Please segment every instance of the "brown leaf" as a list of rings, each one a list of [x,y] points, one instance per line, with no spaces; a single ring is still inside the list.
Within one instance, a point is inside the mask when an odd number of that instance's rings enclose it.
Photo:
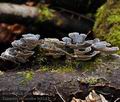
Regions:
[[[0,23],[0,43],[7,43],[12,41],[15,40],[18,35],[22,34],[25,30],[25,26],[24,26],[20,24],[10,24],[4,23]]]
[[[9,30],[13,33],[19,34],[25,31],[25,27],[23,25],[17,24],[13,24],[15,25],[10,26],[12,25],[9,26]]]
[[[99,96],[93,89],[92,92],[88,93],[90,94],[85,98],[85,100],[78,99],[74,97],[73,98],[71,102],[108,102],[104,97],[104,96],[100,94]]]

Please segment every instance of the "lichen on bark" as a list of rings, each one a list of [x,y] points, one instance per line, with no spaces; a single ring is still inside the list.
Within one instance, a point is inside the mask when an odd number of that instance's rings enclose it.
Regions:
[[[116,46],[120,47],[120,8],[119,10],[120,6],[120,0],[107,0],[107,2],[99,8],[97,13],[96,16],[96,20],[93,30],[95,34],[95,36],[101,39],[105,40],[109,42],[113,45],[118,45]]]

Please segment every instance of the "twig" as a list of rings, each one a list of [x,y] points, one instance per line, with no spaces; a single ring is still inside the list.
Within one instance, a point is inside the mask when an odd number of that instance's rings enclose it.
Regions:
[[[23,97],[21,98],[23,102],[24,100],[28,95],[29,93],[34,91],[35,89],[35,88],[34,86],[31,90],[27,91]]]
[[[55,85],[54,87],[57,93],[63,102],[66,102],[64,98],[62,96],[57,89],[57,87]]]
[[[17,100],[17,102],[19,102],[20,98],[17,94],[13,93],[10,94],[16,96]]]
[[[113,102],[116,102],[120,100],[120,98],[118,98]]]
[[[85,16],[73,11],[65,9],[66,8],[57,7],[55,8],[59,9],[63,11],[66,11],[67,12],[78,16],[89,20],[93,22],[94,22],[94,20]]]
[[[72,55],[65,51],[59,48],[57,48],[58,50],[64,53],[70,57],[73,58],[73,55]]]

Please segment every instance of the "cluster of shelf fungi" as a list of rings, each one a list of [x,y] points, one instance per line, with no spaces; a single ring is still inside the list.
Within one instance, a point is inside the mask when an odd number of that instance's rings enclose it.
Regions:
[[[24,63],[28,61],[29,59],[35,52],[34,48],[37,46],[44,51],[46,57],[47,56],[51,56],[54,58],[58,58],[62,56],[65,56],[67,60],[72,60],[72,59],[76,60],[85,61],[90,60],[97,55],[101,53],[110,54],[110,55],[119,50],[119,48],[117,47],[112,47],[111,44],[105,41],[100,41],[100,39],[96,38],[92,40],[86,40],[87,36],[86,34],[80,34],[76,32],[73,32],[68,34],[68,37],[63,37],[62,40],[61,40],[54,38],[50,38],[40,39],[40,35],[38,34],[26,34],[22,35],[22,38],[18,40],[16,40],[11,43],[12,45],[13,46],[9,48],[4,52],[2,53],[0,57],[2,60],[6,60],[11,61],[15,63]]]

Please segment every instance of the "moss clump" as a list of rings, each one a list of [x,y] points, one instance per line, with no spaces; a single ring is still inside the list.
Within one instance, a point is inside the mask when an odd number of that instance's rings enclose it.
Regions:
[[[41,66],[39,70],[37,71],[44,72],[54,72],[61,73],[68,72],[72,72],[71,68],[70,68],[67,66],[57,66],[59,67],[55,66]]]
[[[59,62],[55,64],[54,62],[54,65],[43,65],[45,66],[42,65],[38,70],[38,71],[43,72],[53,72],[62,73],[66,73],[78,71],[82,71],[85,72],[83,71],[87,72],[91,72],[95,70],[95,66],[101,64],[101,62],[102,64],[101,59],[94,59],[96,60],[86,61],[88,62],[80,61],[66,62],[64,64],[60,64]]]
[[[34,76],[34,72],[32,71],[26,71],[24,72],[18,72],[17,74],[22,77],[22,81],[21,79],[20,84],[25,85],[26,85],[32,80]]]
[[[80,80],[80,82],[84,83],[88,83],[92,85],[95,84],[96,84],[100,81],[97,80],[100,78],[94,77],[90,76],[92,77],[87,77],[83,79]]]
[[[96,36],[97,37],[98,37],[111,43],[112,44],[120,47],[120,8],[119,10],[120,6],[120,0],[116,1],[115,0],[111,0],[111,2],[109,2],[109,0],[108,1],[107,3],[106,3],[98,9],[98,11],[96,15],[96,20],[93,30]]]
[[[41,22],[50,21],[54,23],[58,26],[60,26],[64,23],[64,19],[62,18],[60,14],[59,14],[54,10],[49,8],[48,5],[40,5],[39,9],[38,10],[39,14],[40,14],[38,19],[38,23],[40,20]]]
[[[107,38],[106,36],[106,39],[114,45],[118,45],[120,48],[120,25],[116,24],[114,24],[114,25],[110,30],[109,35],[111,35]]]
[[[54,15],[54,10],[50,9],[49,9],[47,5],[40,5],[39,10],[38,10],[40,14],[39,19],[40,21],[45,22],[43,21],[54,19],[52,18],[56,15]]]
[[[80,83],[87,83],[91,85],[93,85],[104,82],[108,82],[107,81],[104,77],[92,76],[87,76],[89,77],[82,78],[80,81]]]
[[[63,73],[67,73],[75,71],[75,66],[71,65],[73,64],[70,64],[66,65],[60,65],[46,66],[41,66],[39,70],[37,71],[44,72],[52,72]]]

